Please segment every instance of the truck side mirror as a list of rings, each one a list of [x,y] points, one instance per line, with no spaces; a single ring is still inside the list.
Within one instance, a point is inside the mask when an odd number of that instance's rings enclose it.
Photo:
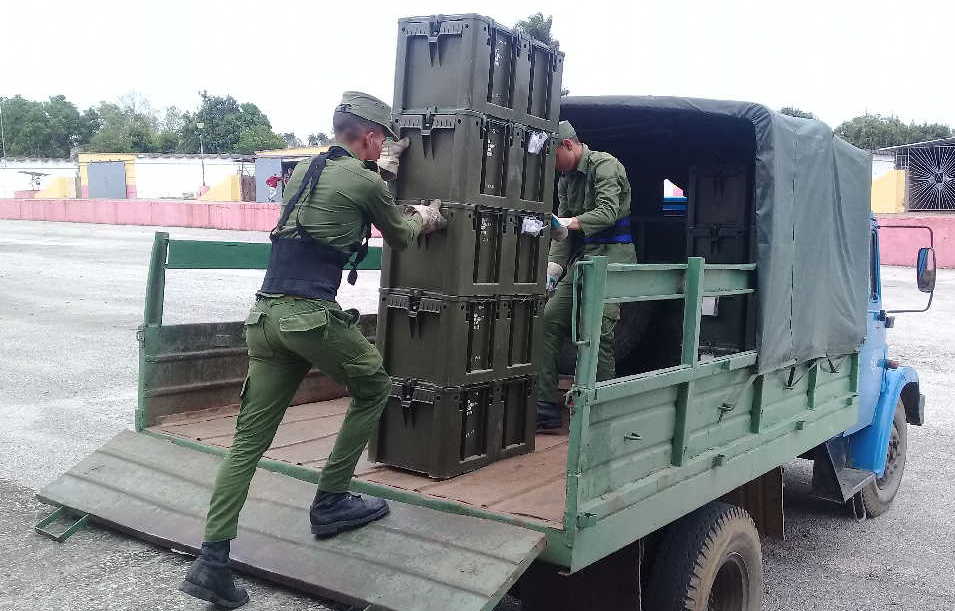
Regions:
[[[916,277],[918,290],[925,293],[930,293],[934,292],[936,281],[936,262],[934,248],[919,248],[916,264]]]

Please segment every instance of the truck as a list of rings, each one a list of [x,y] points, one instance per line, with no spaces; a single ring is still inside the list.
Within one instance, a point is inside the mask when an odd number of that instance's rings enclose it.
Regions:
[[[813,494],[843,505],[858,518],[886,513],[898,492],[906,460],[907,426],[924,424],[924,401],[916,371],[889,358],[886,337],[895,315],[883,305],[879,258],[880,227],[869,211],[870,158],[817,121],[782,116],[758,104],[668,97],[602,96],[565,98],[560,109],[586,144],[615,155],[627,168],[633,187],[632,228],[639,264],[610,264],[601,256],[577,261],[571,269],[575,298],[567,392],[568,434],[537,437],[534,451],[441,481],[364,459],[356,470],[352,490],[389,499],[393,513],[367,527],[322,541],[309,536],[306,509],[348,404],[345,390],[315,369],[306,377],[256,474],[231,552],[237,570],[366,609],[489,611],[509,592],[526,609],[759,609],[762,591],[760,535],[783,536],[783,465],[797,458],[813,461]],[[182,240],[156,233],[149,265],[143,323],[138,332],[140,355],[135,430],[120,433],[37,495],[57,509],[36,528],[62,541],[86,522],[96,522],[173,550],[196,554],[217,463],[229,449],[247,364],[242,321],[168,325],[162,322],[166,270],[265,269],[270,244]],[[618,332],[618,377],[597,382],[596,366],[602,311],[605,303],[624,304]],[[929,229],[926,246],[915,254],[916,281],[931,305],[936,263]],[[664,179],[685,188],[686,202],[660,197]],[[380,269],[381,251],[373,247],[359,269]],[[365,335],[375,337],[375,315],[362,316]]]

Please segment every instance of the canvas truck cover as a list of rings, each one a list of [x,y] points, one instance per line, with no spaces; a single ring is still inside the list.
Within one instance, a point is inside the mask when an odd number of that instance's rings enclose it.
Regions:
[[[758,304],[757,325],[758,369],[762,373],[817,357],[846,354],[857,349],[864,339],[868,284],[871,155],[842,141],[822,122],[781,115],[761,105],[743,102],[672,97],[632,96],[564,97],[560,117],[572,121],[582,141],[617,155],[628,146],[655,147],[660,154],[688,154],[686,149],[710,147],[714,139],[754,159],[753,208],[755,212],[758,274]],[[629,165],[629,173],[639,172],[639,166]]]

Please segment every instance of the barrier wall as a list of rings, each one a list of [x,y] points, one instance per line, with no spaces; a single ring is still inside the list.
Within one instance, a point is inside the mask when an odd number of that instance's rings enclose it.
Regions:
[[[0,199],[0,219],[50,221],[130,225],[189,227],[235,230],[268,231],[274,227],[279,215],[279,205],[272,203],[238,202],[210,202],[190,200],[144,200],[140,199],[122,200],[96,199]],[[373,228],[373,237],[380,237],[380,233]]]
[[[135,200],[81,199],[0,199],[0,218],[5,219],[136,225],[192,227],[237,230],[267,231],[273,228],[278,218],[279,208],[278,204],[246,202],[199,202],[191,200]]]
[[[889,227],[896,225],[917,225],[929,227],[933,230],[937,267],[955,268],[955,214],[907,214],[877,215],[880,226]],[[918,249],[929,245],[928,233],[922,229],[884,229],[880,231],[880,249],[881,263],[889,265],[914,266]]]

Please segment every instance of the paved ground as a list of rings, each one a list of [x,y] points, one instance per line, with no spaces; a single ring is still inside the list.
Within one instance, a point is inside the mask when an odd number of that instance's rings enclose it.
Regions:
[[[31,526],[47,508],[33,501],[33,493],[120,430],[131,427],[135,402],[136,358],[135,330],[141,319],[146,264],[153,228],[10,221],[0,221],[0,590],[0,609],[204,609],[172,588],[187,566],[183,557],[98,528],[82,531],[63,546],[32,535]],[[806,498],[810,472],[800,460],[787,466],[787,540],[764,542],[765,609],[795,611],[812,609],[855,610],[871,609],[928,610],[955,609],[955,485],[955,468],[950,457],[955,434],[955,418],[948,406],[955,384],[948,365],[955,356],[955,299],[955,272],[942,271],[937,299],[931,313],[900,315],[891,336],[894,356],[919,369],[928,401],[928,426],[909,428],[909,462],[897,505],[884,517],[858,524],[835,507]],[[191,322],[240,319],[262,272],[176,272],[168,274],[166,321]],[[256,581],[244,580],[252,586],[252,609],[327,609],[319,601]],[[888,307],[917,302],[922,296],[912,289],[912,270],[884,268]],[[343,305],[372,312],[376,298],[377,274],[365,272],[359,288],[343,289]],[[264,242],[266,234],[173,228],[172,237]]]

